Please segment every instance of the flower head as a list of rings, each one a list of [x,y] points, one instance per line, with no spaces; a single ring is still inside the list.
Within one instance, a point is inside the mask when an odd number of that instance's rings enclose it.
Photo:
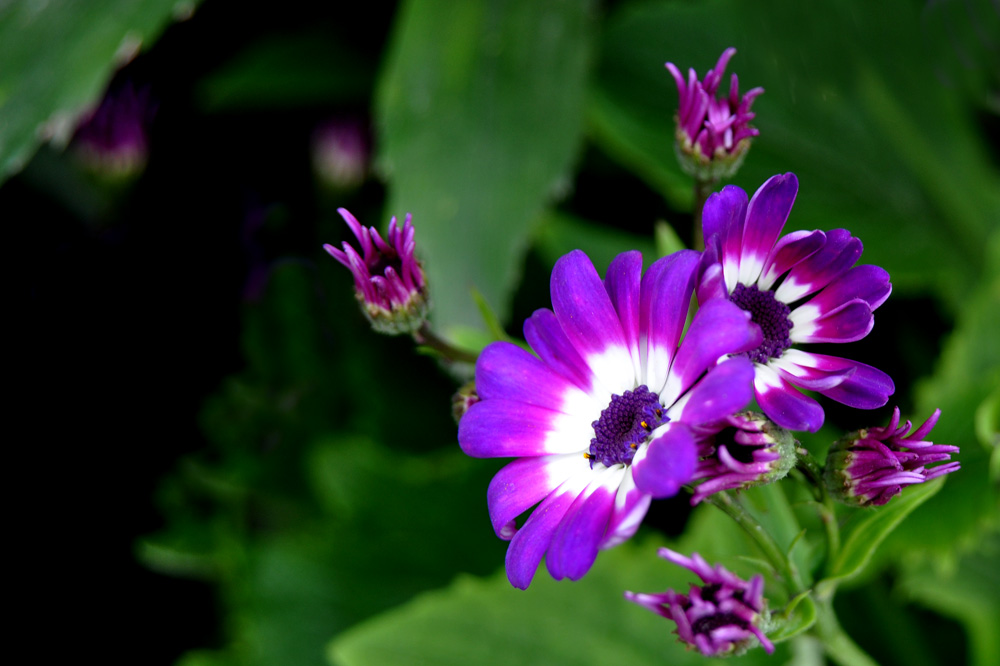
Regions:
[[[146,166],[149,150],[149,128],[156,110],[147,87],[137,89],[130,81],[109,90],[99,105],[82,119],[74,134],[72,148],[76,155],[87,168],[112,178],[127,178],[138,173]]]
[[[323,182],[334,188],[349,189],[357,187],[364,181],[367,172],[370,151],[367,138],[363,126],[358,121],[344,120],[331,120],[317,127],[311,138],[312,163],[316,172]]]
[[[711,494],[725,490],[746,488],[773,482],[782,479],[796,463],[796,442],[790,432],[778,426],[762,415],[752,412],[743,412],[728,416],[725,420],[727,427],[712,437],[703,439],[700,443],[700,457],[694,480],[704,480],[696,488],[691,503],[695,505]]]
[[[775,649],[762,630],[770,621],[763,594],[763,578],[757,574],[749,581],[744,581],[718,564],[712,567],[697,553],[688,558],[666,548],[660,548],[658,555],[697,574],[705,584],[701,586],[692,584],[688,594],[680,594],[670,590],[660,594],[625,593],[625,598],[675,622],[680,640],[707,656],[722,656],[741,653],[759,644],[770,654]]]
[[[931,464],[950,460],[951,455],[959,452],[958,446],[938,445],[924,439],[938,421],[940,410],[936,410],[922,426],[910,434],[911,422],[907,421],[900,427],[900,412],[897,406],[888,426],[863,430],[850,434],[835,443],[828,454],[824,478],[827,486],[836,497],[846,503],[859,506],[883,506],[902,491],[903,487],[927,481],[958,470],[960,462],[951,462],[928,469]]]
[[[752,363],[741,357],[716,364],[722,354],[754,348],[760,341],[760,333],[741,309],[720,298],[698,310],[681,341],[699,262],[699,252],[681,251],[656,261],[643,275],[641,254],[635,250],[615,257],[603,282],[585,253],[577,250],[557,260],[551,279],[552,310],[539,309],[524,323],[525,338],[537,356],[514,344],[495,341],[482,352],[475,367],[478,398],[461,419],[458,436],[463,452],[476,457],[517,457],[494,477],[488,491],[488,507],[496,535],[511,542],[506,555],[507,574],[514,587],[527,588],[543,556],[552,577],[578,579],[588,571],[600,550],[621,543],[636,531],[653,497],[670,497],[693,478],[697,463],[699,437],[709,436],[726,425],[722,419],[744,407],[751,397]],[[534,511],[519,528],[514,519],[537,504]]]
[[[737,74],[732,75],[728,96],[717,100],[716,95],[729,60],[737,51],[731,47],[723,52],[714,68],[708,71],[703,80],[699,80],[694,69],[689,69],[686,81],[677,67],[669,62],[665,65],[675,80],[679,95],[679,106],[676,116],[676,148],[681,165],[687,173],[703,180],[710,181],[732,176],[739,168],[750,146],[751,138],[758,135],[759,131],[748,124],[756,115],[749,110],[753,102],[765,90],[757,86],[740,97]]]
[[[892,289],[887,271],[874,265],[853,266],[862,254],[862,243],[846,230],[793,232],[779,239],[798,191],[798,181],[793,173],[770,177],[748,202],[746,192],[732,185],[709,197],[702,212],[706,249],[698,299],[703,303],[713,298],[726,298],[748,312],[763,331],[763,342],[743,355],[755,364],[754,387],[757,400],[764,413],[783,428],[816,432],[824,421],[824,412],[817,402],[799,392],[795,387],[814,391],[854,408],[870,409],[884,406],[895,387],[887,374],[863,363],[798,349],[801,343],[849,343],[867,336],[874,324],[873,311],[887,299]]]
[[[410,333],[417,330],[426,319],[428,308],[427,290],[423,271],[415,256],[414,229],[411,222],[411,215],[407,214],[403,227],[399,228],[394,216],[390,223],[386,242],[374,228],[364,228],[347,209],[339,208],[339,212],[359,242],[363,254],[358,253],[349,243],[344,242],[342,251],[328,244],[324,245],[325,250],[351,271],[354,278],[356,296],[373,328],[378,332],[390,334]]]

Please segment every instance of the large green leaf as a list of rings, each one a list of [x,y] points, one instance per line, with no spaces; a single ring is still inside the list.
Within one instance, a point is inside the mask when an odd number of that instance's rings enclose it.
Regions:
[[[504,319],[531,227],[544,205],[565,182],[580,139],[592,23],[591,3],[574,0],[479,0],[457,3],[440,0],[410,0],[401,7],[377,102],[380,139],[380,166],[390,181],[390,214],[413,213],[419,254],[424,258],[437,322],[446,329],[457,324],[479,325],[477,310],[470,291],[474,286]]]
[[[768,659],[782,659],[782,654],[770,658],[763,650],[753,650],[737,660],[709,660],[677,643],[670,622],[622,599],[623,590],[659,592],[669,587],[683,591],[691,573],[655,557],[656,544],[647,542],[626,544],[600,555],[594,567],[581,582],[554,582],[542,570],[526,592],[513,589],[502,572],[486,580],[461,577],[451,587],[416,598],[413,602],[357,627],[333,642],[329,651],[331,663],[341,666],[393,664],[469,664],[525,666],[533,665],[667,664],[769,663]]]
[[[190,16],[198,0],[51,0],[47,2],[16,2],[0,6],[0,106],[0,181],[23,166],[43,140],[67,141],[80,114],[96,101],[116,67],[127,61],[141,48],[149,45],[173,18]]]
[[[882,3],[798,2],[787,0],[747,3],[734,0],[714,0],[699,3],[647,2],[624,5],[604,32],[602,59],[588,115],[594,136],[603,148],[660,190],[677,209],[690,207],[692,184],[678,168],[671,143],[678,93],[662,62],[668,60],[703,75],[728,45],[739,48],[728,72],[738,72],[742,90],[761,85],[767,90],[754,104],[760,133],[735,183],[751,193],[774,173],[793,171],[800,177],[801,191],[787,229],[847,227],[865,242],[865,259],[886,266],[897,288],[933,288],[958,304],[965,288],[975,283],[984,262],[984,237],[1000,223],[1000,181],[960,93],[943,86],[935,76],[936,51],[948,45],[925,43],[917,5],[901,0]],[[997,36],[998,22],[986,20],[981,27]]]

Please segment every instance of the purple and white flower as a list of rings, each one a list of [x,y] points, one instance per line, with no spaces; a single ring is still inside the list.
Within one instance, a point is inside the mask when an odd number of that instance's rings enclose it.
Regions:
[[[672,62],[665,65],[674,79],[679,93],[679,107],[675,116],[676,128],[676,148],[681,165],[690,175],[709,181],[733,175],[739,167],[749,148],[751,138],[760,132],[748,124],[756,115],[749,110],[755,98],[765,91],[757,86],[740,97],[737,74],[732,75],[728,96],[717,100],[716,95],[729,61],[736,52],[731,46],[723,52],[714,68],[708,71],[703,80],[699,80],[694,68],[689,69],[687,81]]]
[[[603,282],[588,257],[578,250],[558,259],[551,276],[552,309],[539,309],[524,324],[525,338],[537,357],[515,344],[495,341],[482,352],[475,367],[478,399],[460,420],[458,438],[463,451],[474,457],[516,457],[493,478],[488,491],[488,509],[497,536],[510,542],[506,558],[507,577],[516,588],[527,588],[543,556],[553,578],[578,580],[591,568],[599,550],[617,545],[635,533],[653,498],[670,497],[693,478],[698,458],[698,440],[722,428],[721,420],[744,407],[751,398],[752,364],[743,357],[717,362],[723,355],[754,349],[762,339],[747,313],[722,298],[700,307],[681,341],[700,260],[699,252],[681,251],[658,260],[643,274],[641,254],[635,250],[615,257]],[[537,504],[520,528],[514,520]]]
[[[931,480],[958,470],[961,464],[956,461],[928,468],[931,464],[947,461],[960,450],[957,446],[935,444],[924,440],[936,424],[941,410],[936,410],[924,424],[910,434],[911,422],[900,425],[900,409],[896,407],[888,426],[862,430],[846,436],[833,445],[828,454],[824,477],[827,486],[838,499],[848,504],[859,506],[883,506],[902,491],[903,487]]]
[[[798,180],[792,173],[770,177],[748,202],[745,191],[730,184],[708,198],[703,211],[703,227],[706,244],[705,265],[697,296],[703,305],[713,298],[726,298],[748,312],[763,331],[763,343],[743,355],[755,364],[754,384],[756,399],[764,413],[783,428],[817,431],[824,421],[824,411],[816,401],[800,393],[797,388],[811,390],[854,408],[869,409],[884,406],[895,387],[889,375],[861,362],[798,349],[802,343],[849,343],[867,336],[874,324],[873,313],[892,293],[888,273],[877,265],[854,265],[862,254],[862,242],[844,229],[793,232],[779,239],[797,194]]]
[[[342,250],[325,243],[324,249],[339,262],[350,270],[354,278],[355,295],[374,330],[389,334],[411,333],[419,329],[426,318],[429,306],[424,272],[415,255],[416,246],[411,214],[407,214],[403,227],[399,228],[395,216],[390,222],[387,240],[383,240],[376,229],[363,227],[353,215],[343,208],[337,209],[356,237],[361,247],[361,254],[347,242],[342,243]]]
[[[625,592],[625,598],[675,622],[677,626],[676,632],[682,642],[695,648],[705,656],[723,656],[742,653],[759,644],[770,654],[775,648],[762,629],[770,620],[763,597],[764,582],[762,576],[756,575],[746,582],[717,563],[713,568],[696,552],[689,558],[666,548],[660,548],[658,555],[675,564],[689,569],[700,577],[705,584],[701,586],[692,584],[688,594],[679,594],[672,590],[657,594]]]

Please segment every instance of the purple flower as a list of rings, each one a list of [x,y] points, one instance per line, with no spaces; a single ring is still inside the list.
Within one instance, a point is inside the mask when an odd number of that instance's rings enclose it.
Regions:
[[[960,463],[956,461],[926,469],[931,464],[946,461],[960,450],[957,446],[939,445],[924,440],[936,424],[941,410],[936,410],[922,426],[907,436],[911,428],[910,420],[900,427],[900,412],[897,406],[888,426],[858,431],[847,436],[835,443],[828,454],[824,478],[827,486],[836,497],[846,503],[858,506],[883,506],[902,491],[902,487],[931,480],[960,469]]]
[[[411,215],[407,214],[402,230],[398,227],[395,216],[391,219],[386,243],[374,228],[365,228],[343,207],[339,212],[356,237],[362,250],[361,255],[347,242],[342,243],[343,251],[328,244],[324,245],[325,250],[350,270],[354,278],[356,296],[372,326],[378,332],[390,334],[411,333],[419,329],[426,318],[428,307],[426,285],[423,271],[415,256],[414,229],[411,222]]]
[[[717,99],[716,95],[729,60],[737,51],[731,47],[723,52],[714,68],[707,72],[703,81],[699,81],[695,69],[689,69],[686,81],[677,67],[669,62],[665,65],[675,80],[679,95],[679,106],[676,116],[676,146],[681,165],[690,175],[709,181],[733,175],[742,162],[750,145],[751,138],[758,135],[759,131],[748,124],[756,115],[749,110],[755,98],[765,91],[761,87],[753,88],[740,98],[737,74],[732,74],[728,97]]]
[[[725,490],[746,488],[773,482],[782,479],[796,463],[796,442],[790,433],[759,414],[752,412],[741,412],[724,418],[727,427],[712,437],[703,439],[700,443],[699,460],[694,479],[703,481],[695,489],[691,504],[698,504],[707,496]]]
[[[136,174],[146,166],[149,150],[148,132],[156,110],[155,105],[151,102],[149,87],[137,89],[130,81],[108,91],[98,107],[82,118],[73,138],[72,150],[88,168],[111,177],[126,177]]]
[[[587,256],[578,250],[558,259],[551,277],[552,310],[539,309],[524,323],[525,338],[537,356],[514,344],[496,341],[484,349],[475,367],[478,399],[460,420],[458,438],[463,451],[474,457],[517,457],[494,477],[488,491],[488,507],[496,535],[510,542],[506,558],[507,577],[516,588],[527,588],[543,556],[552,577],[578,579],[589,570],[599,551],[621,543],[635,532],[653,498],[670,497],[693,478],[697,463],[698,439],[722,428],[712,425],[743,407],[751,397],[752,363],[740,357],[715,364],[723,354],[755,348],[761,335],[744,311],[720,298],[699,309],[681,341],[699,262],[699,252],[681,251],[656,261],[643,275],[641,254],[635,250],[615,257],[603,282]],[[537,504],[536,508],[519,529],[514,519]]]
[[[712,567],[696,552],[690,559],[666,548],[660,548],[658,555],[697,574],[705,584],[701,586],[692,584],[688,594],[680,594],[670,590],[660,594],[625,593],[625,598],[675,622],[680,640],[707,656],[719,656],[742,653],[759,643],[769,654],[775,649],[761,629],[770,621],[763,595],[764,580],[757,574],[749,581],[744,581],[718,564]]]
[[[883,406],[895,389],[890,376],[866,364],[834,356],[804,351],[794,347],[801,343],[849,343],[865,337],[874,325],[873,312],[892,292],[887,271],[874,265],[853,266],[862,254],[862,243],[846,230],[795,232],[779,238],[797,194],[798,180],[792,173],[770,177],[748,202],[746,192],[732,185],[709,197],[702,212],[706,247],[704,269],[698,295],[700,303],[716,297],[726,298],[750,313],[763,332],[763,343],[743,355],[755,363],[754,385],[756,398],[764,413],[785,429],[817,431],[822,425],[825,413],[816,401],[800,393],[795,387],[814,391],[854,408],[869,409]]]

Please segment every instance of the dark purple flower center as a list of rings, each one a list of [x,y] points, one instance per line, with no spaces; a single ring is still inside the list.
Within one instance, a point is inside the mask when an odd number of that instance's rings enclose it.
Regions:
[[[749,623],[735,614],[731,613],[719,613],[699,618],[691,623],[692,631],[695,635],[702,634],[709,634],[716,629],[726,626],[734,626],[744,630],[748,629]]]
[[[762,329],[763,341],[756,349],[745,352],[742,355],[757,363],[765,364],[768,360],[779,356],[792,345],[789,335],[793,323],[787,318],[791,311],[788,305],[777,300],[772,291],[760,291],[756,285],[748,287],[742,284],[738,284],[729,299],[742,309],[751,313],[752,321]]]
[[[638,446],[646,440],[652,431],[666,420],[657,395],[649,390],[645,385],[641,385],[633,390],[625,392],[621,395],[613,395],[607,408],[602,411],[599,419],[592,423],[595,435],[591,442],[589,456],[592,468],[595,460],[609,467],[616,464],[627,464],[631,462]]]

